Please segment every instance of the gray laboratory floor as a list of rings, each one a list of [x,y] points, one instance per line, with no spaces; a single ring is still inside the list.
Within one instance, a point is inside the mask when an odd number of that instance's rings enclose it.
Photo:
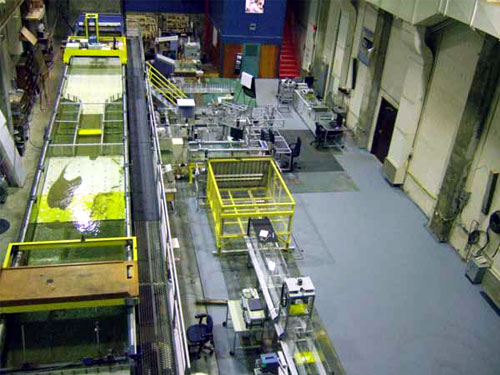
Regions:
[[[304,259],[299,265],[304,274],[311,275],[318,289],[317,307],[342,362],[348,374],[500,374],[500,357],[497,350],[500,344],[500,318],[481,296],[479,287],[471,285],[464,276],[464,264],[450,246],[437,243],[425,228],[426,218],[401,190],[389,186],[382,177],[380,165],[372,155],[353,149],[336,158],[359,187],[360,191],[294,194],[297,203],[294,228],[294,235],[304,251]]]
[[[289,184],[294,184],[294,180],[307,181],[305,185],[293,191],[297,204],[293,231],[295,239],[304,256],[298,263],[303,275],[311,276],[317,288],[317,309],[347,373],[376,375],[467,374],[500,375],[500,318],[480,294],[481,288],[471,285],[464,276],[464,264],[448,245],[437,243],[425,228],[426,218],[401,190],[386,183],[382,175],[380,163],[370,154],[349,143],[342,152],[331,152],[344,171],[330,170],[309,172],[304,168],[286,178]],[[197,211],[195,201],[190,198],[183,207],[195,221],[191,223],[204,295],[211,298],[228,298],[220,261],[211,253],[213,237],[207,226],[207,219],[203,211]],[[216,344],[220,374],[240,374],[246,371],[244,364],[227,354],[230,338],[220,325],[226,310],[220,307],[208,307],[216,322]],[[275,101],[277,80],[257,80],[257,103],[269,104]],[[285,130],[307,130],[295,113],[290,113],[285,124]]]
[[[500,318],[480,294],[480,287],[471,285],[464,275],[465,266],[451,247],[436,242],[425,227],[427,220],[423,214],[399,188],[391,187],[383,178],[380,163],[369,153],[349,144],[342,153],[334,155],[357,188],[346,191],[294,193],[297,204],[293,232],[298,243],[304,252],[304,259],[298,262],[303,274],[311,276],[317,288],[317,308],[340,358],[348,374],[394,375],[447,374],[471,374],[500,375]],[[273,89],[273,82],[258,80],[257,89]],[[299,173],[312,184],[315,177],[304,169]],[[261,96],[272,98],[273,93],[268,91]]]

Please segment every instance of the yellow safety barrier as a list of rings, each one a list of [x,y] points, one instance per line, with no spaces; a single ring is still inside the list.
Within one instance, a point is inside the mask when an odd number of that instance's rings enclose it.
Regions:
[[[148,61],[147,66],[147,71],[148,81],[156,91],[157,91],[167,100],[174,105],[177,105],[177,99],[187,98],[186,94],[181,91],[178,87],[171,82],[160,72],[152,65]]]
[[[211,210],[217,247],[219,252],[234,241],[245,237],[247,233],[248,218],[260,218],[267,217],[272,223],[275,231],[286,249],[290,244],[295,202],[273,158],[266,157],[264,158],[221,159],[213,159],[208,162],[206,195],[208,204]]]
[[[61,249],[99,247],[107,247],[132,245],[132,251],[133,261],[137,260],[137,244],[136,237],[130,237],[120,237],[100,238],[80,240],[60,240],[48,241],[26,242],[20,242],[10,243],[7,249],[2,268],[9,268],[12,261],[12,255],[13,251],[33,251],[42,250]]]

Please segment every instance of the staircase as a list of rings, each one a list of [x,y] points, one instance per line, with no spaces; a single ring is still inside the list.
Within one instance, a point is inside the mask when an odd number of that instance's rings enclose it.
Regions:
[[[147,63],[148,82],[150,83],[154,93],[156,97],[160,99],[164,104],[168,103],[176,107],[177,103],[177,99],[187,98],[184,92],[169,80],[160,72],[149,63]]]
[[[291,18],[287,16],[284,29],[282,45],[281,49],[280,58],[279,78],[295,78],[300,76],[300,72],[297,60],[291,25]]]

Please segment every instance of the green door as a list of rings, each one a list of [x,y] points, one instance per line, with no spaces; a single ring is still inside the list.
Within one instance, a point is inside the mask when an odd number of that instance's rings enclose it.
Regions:
[[[259,70],[260,48],[260,44],[244,44],[243,54],[242,71],[252,75],[255,77],[259,77]]]

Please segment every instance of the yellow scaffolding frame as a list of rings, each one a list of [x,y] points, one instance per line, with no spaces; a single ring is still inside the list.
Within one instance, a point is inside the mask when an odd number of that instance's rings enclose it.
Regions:
[[[107,37],[99,35],[99,13],[86,13],[84,19],[85,36],[80,36],[74,35],[68,37],[67,44],[78,43],[78,47],[66,46],[63,55],[63,61],[65,64],[69,64],[73,56],[94,57],[119,57],[122,65],[127,64],[127,48],[126,37],[122,36],[118,37]],[[89,30],[90,27],[89,22],[93,22],[93,26],[95,27],[95,34],[98,44],[107,45],[107,48],[95,49],[86,48],[82,49],[80,44],[83,42],[88,43],[91,36]],[[117,46],[115,48],[106,49],[110,46]]]
[[[219,252],[234,240],[246,237],[248,218],[260,218],[267,217],[273,224],[279,239],[284,243],[286,248],[290,246],[295,202],[273,158],[266,157],[262,158],[220,159],[209,160],[207,168],[207,184],[206,188],[207,202],[212,214],[211,217],[213,222],[217,248]],[[223,187],[226,181],[236,184],[240,183],[240,186]],[[252,186],[252,181],[256,181],[261,186]],[[225,172],[217,174],[216,168]],[[267,173],[267,181],[263,180]],[[230,173],[236,171],[240,173]]]
[[[65,47],[63,57],[63,61],[65,64],[69,64],[71,59],[73,56],[88,57],[115,57],[119,58],[122,65],[127,65],[127,46],[126,37],[108,37],[100,36],[99,39],[100,42],[106,44],[121,43],[117,49],[83,49],[77,48]],[[79,42],[83,38],[80,36],[69,36],[68,39],[68,43],[75,42]]]
[[[0,273],[11,270],[20,270],[34,268],[32,267],[11,267],[14,251],[34,251],[56,249],[61,250],[66,249],[86,247],[100,247],[104,248],[114,246],[131,246],[132,256],[132,261],[123,260],[105,261],[90,263],[74,263],[40,266],[36,268],[45,268],[48,270],[54,267],[73,267],[79,264],[84,265],[96,265],[100,266],[113,265],[133,266],[137,271],[137,244],[136,237],[131,236],[129,237],[118,237],[76,240],[39,241],[37,242],[17,242],[9,244]],[[133,300],[138,300],[138,298],[109,298],[97,299],[75,300],[72,298],[71,300],[60,302],[26,304],[20,303],[21,304],[0,306],[0,313],[14,313],[44,311],[50,311],[64,309],[71,309],[110,306],[123,305],[129,304]],[[138,281],[136,277],[134,283]]]
[[[99,42],[99,14],[97,13],[86,13],[84,17],[84,23],[85,33],[86,39],[89,39],[91,35],[90,35],[89,31],[90,25],[91,27],[90,22],[94,22],[95,31],[95,35],[97,39],[97,42]]]

